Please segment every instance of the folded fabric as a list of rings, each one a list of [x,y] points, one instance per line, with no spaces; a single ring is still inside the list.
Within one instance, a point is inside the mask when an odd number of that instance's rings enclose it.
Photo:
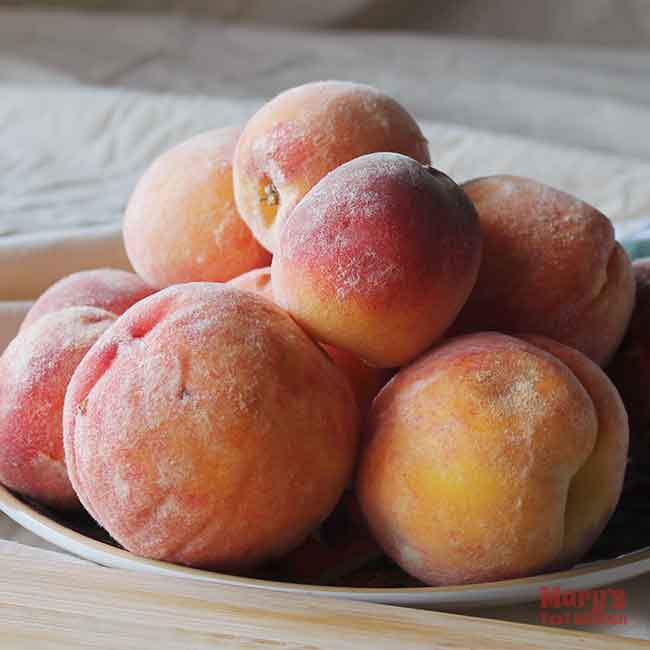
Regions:
[[[2,301],[0,304],[0,354],[16,334],[20,325],[32,303],[28,301]]]
[[[120,225],[115,225],[68,229],[58,232],[52,231],[0,238],[0,301],[11,300],[29,300],[34,299],[55,281],[75,271],[94,268],[107,267],[131,269],[123,245]]]
[[[429,32],[306,31],[227,25],[201,17],[107,12],[17,9],[0,7],[0,79],[43,78],[23,64],[16,73],[16,58],[51,71],[53,77],[63,74],[79,83],[236,98],[264,98],[305,81],[334,78],[375,84],[398,99],[421,119],[458,124],[604,152],[650,160],[650,140],[645,136],[650,118],[650,85],[647,50],[602,48],[532,42],[450,36]],[[519,27],[541,13],[562,18],[534,26],[539,33],[553,21],[564,31],[577,18],[570,7],[580,3],[588,12],[589,29],[581,34],[581,42],[606,23],[610,37],[622,36],[602,17],[605,5],[616,5],[620,21],[635,22],[630,6],[647,4],[640,0],[575,0],[561,3],[561,15],[546,2],[449,2],[419,3],[419,10],[382,0],[385,10],[409,15],[412,25],[441,32],[456,18],[468,20],[471,14],[482,14],[470,31],[483,31],[495,16],[506,11],[508,18],[494,33],[506,34],[509,21]],[[297,19],[307,3],[291,0]],[[276,2],[267,2],[269,15],[280,16]],[[248,12],[250,2],[229,2]],[[321,3],[320,11],[331,11],[333,3]],[[647,14],[647,9],[636,22],[638,30]],[[2,66],[7,52],[13,61]],[[84,120],[80,110],[72,114]],[[528,21],[518,21],[524,13]]]

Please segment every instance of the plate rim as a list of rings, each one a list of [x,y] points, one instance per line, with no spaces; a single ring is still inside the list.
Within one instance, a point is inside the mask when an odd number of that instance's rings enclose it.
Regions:
[[[421,600],[427,597],[449,595],[448,604],[452,606],[459,603],[451,596],[467,596],[476,601],[476,592],[506,595],[510,593],[535,587],[552,587],[584,577],[610,573],[625,567],[632,567],[640,563],[646,563],[647,567],[624,577],[612,575],[610,580],[604,577],[597,582],[602,586],[644,573],[650,573],[650,545],[616,557],[577,565],[571,569],[506,580],[453,586],[393,587],[351,587],[305,584],[239,576],[157,560],[136,555],[125,549],[102,542],[66,526],[40,512],[16,496],[4,486],[0,485],[0,511],[33,534],[79,557],[79,552],[74,550],[75,545],[86,547],[97,553],[117,558],[123,569],[141,570],[170,575],[182,575],[189,578],[213,582],[217,584],[295,593],[363,600],[384,598],[395,600],[412,597]],[[54,534],[58,542],[41,534],[44,529]],[[445,600],[435,602],[436,606],[445,606]],[[525,602],[520,599],[512,602]],[[467,601],[461,601],[468,607]]]

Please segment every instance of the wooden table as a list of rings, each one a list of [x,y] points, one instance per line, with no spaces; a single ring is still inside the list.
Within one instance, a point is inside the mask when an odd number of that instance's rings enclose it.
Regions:
[[[431,649],[522,650],[545,649],[622,650],[626,648],[650,648],[650,642],[489,620],[465,616],[324,598],[304,597],[244,588],[217,586],[202,582],[103,568],[54,553],[3,542],[0,546],[0,647],[9,649],[70,650],[78,648],[140,650],[202,650],[208,648],[255,648],[307,650],[330,649]]]

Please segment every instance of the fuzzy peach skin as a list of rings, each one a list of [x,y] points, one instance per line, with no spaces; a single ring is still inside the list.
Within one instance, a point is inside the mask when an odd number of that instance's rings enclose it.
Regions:
[[[370,409],[372,402],[378,393],[394,374],[394,368],[379,368],[370,366],[363,362],[356,355],[330,345],[322,344],[323,348],[334,363],[348,379],[353,390],[362,420],[364,421]]]
[[[369,532],[354,496],[349,490],[344,495],[332,514],[326,519],[316,533],[310,536],[303,544],[287,555],[265,568],[262,577],[306,584],[341,584],[351,575],[370,564],[374,564],[384,554]]]
[[[362,452],[356,484],[359,501],[370,526],[385,551],[410,574],[432,585],[466,584],[528,576],[571,562],[591,543],[604,524],[619,494],[627,424],[616,393],[596,368],[577,353],[551,343],[543,343],[569,361],[575,372],[557,357],[522,340],[496,333],[479,333],[450,340],[399,372],[376,397],[370,414],[369,439]]]
[[[338,368],[342,371],[349,381],[353,390],[363,422],[370,408],[372,401],[382,387],[386,384],[393,374],[393,370],[371,367],[364,363],[355,355],[328,345],[322,345],[324,349]],[[251,271],[230,281],[230,285],[256,293],[270,300],[274,301],[271,278],[271,267]]]
[[[85,354],[116,318],[112,313],[92,307],[69,307],[43,316],[30,326],[23,329],[5,350],[0,360],[0,482],[15,491],[57,508],[79,508],[80,504],[68,478],[64,457],[62,422],[64,399],[69,380]]]
[[[322,81],[302,85],[283,92],[261,108],[245,126],[235,152],[234,173],[235,195],[239,210],[259,241],[270,251],[275,252],[280,231],[289,214],[305,194],[326,174],[342,164],[364,154],[385,151],[402,153],[428,165],[430,161],[427,143],[417,123],[398,102],[369,85],[337,81]]]
[[[650,258],[634,260],[633,267],[636,284],[636,304],[630,324],[622,344],[608,368],[608,372],[621,394],[630,418],[631,438],[631,456],[634,460],[650,465]]]
[[[573,478],[566,503],[565,530],[563,549],[556,560],[554,568],[565,568],[574,564],[586,553],[604,529],[618,503],[623,486],[628,457],[629,437],[628,416],[618,391],[602,369],[582,353],[545,337],[531,335],[522,337],[528,342],[554,355],[569,368],[586,389],[594,405],[598,421],[598,436],[591,454]]]
[[[157,158],[140,179],[128,203],[123,224],[123,232],[126,251],[133,267],[148,282],[157,287],[196,281],[226,281],[251,269],[269,264],[270,256],[257,242],[237,211],[233,195],[232,159],[239,132],[238,128],[222,128],[200,134],[172,148]]]
[[[75,373],[67,392],[64,417],[64,443],[71,481],[86,509],[118,542],[135,554],[194,566],[239,571],[288,552],[302,542],[334,508],[350,478],[358,442],[358,414],[349,384],[329,359],[280,308],[259,296],[218,283],[192,283],[169,288],[139,303],[120,318],[89,352]]]
[[[78,306],[96,307],[120,315],[139,300],[150,295],[156,291],[135,274],[124,270],[109,268],[102,268],[77,272],[63,278],[52,285],[35,301],[21,325],[21,329],[28,327],[45,314],[69,307]]]
[[[463,188],[478,210],[483,236],[483,259],[475,289],[461,313],[454,329],[456,333],[491,330],[513,333],[534,333],[546,336],[579,350],[600,365],[605,365],[621,342],[634,306],[634,281],[629,260],[623,248],[615,241],[613,227],[607,217],[591,206],[570,195],[530,179],[513,176],[490,176],[465,182]]]
[[[235,278],[230,281],[228,285],[241,289],[253,292],[266,298],[269,300],[274,301],[271,278],[271,267],[269,266],[250,271]]]
[[[391,153],[378,153],[360,157],[336,169],[320,181],[294,209],[281,233],[280,242],[272,263],[272,285],[276,299],[314,338],[357,355],[369,364],[379,367],[397,367],[409,362],[439,338],[453,321],[469,295],[475,282],[481,257],[481,236],[476,211],[461,189],[446,175],[403,155]]]

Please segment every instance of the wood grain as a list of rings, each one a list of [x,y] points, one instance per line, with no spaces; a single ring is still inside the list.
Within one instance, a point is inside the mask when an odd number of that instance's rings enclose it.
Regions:
[[[13,649],[68,650],[72,648],[141,650],[154,647],[158,650],[201,650],[209,648],[293,650],[398,648],[402,650],[416,649],[537,650],[545,649],[622,650],[626,648],[650,648],[650,642],[580,633],[456,615],[331,599],[298,596],[234,587],[217,586],[202,582],[108,569],[85,563],[66,561],[56,554],[5,544],[0,546],[0,647]]]

